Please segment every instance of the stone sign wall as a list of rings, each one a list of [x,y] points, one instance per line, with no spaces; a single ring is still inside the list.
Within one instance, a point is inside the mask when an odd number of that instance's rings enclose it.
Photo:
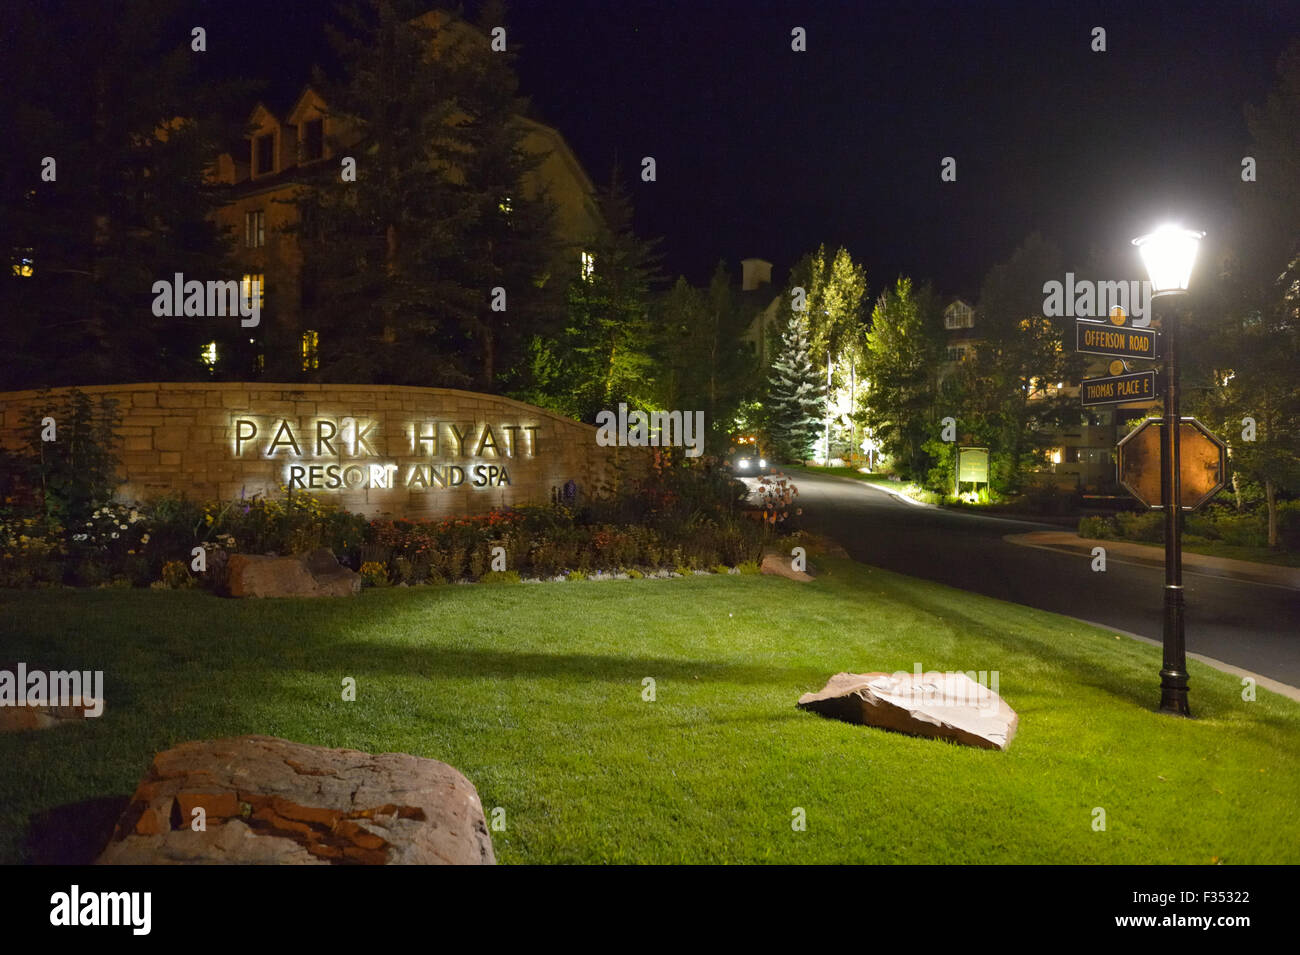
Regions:
[[[118,498],[129,501],[183,493],[194,500],[231,499],[256,495],[279,497],[289,488],[364,514],[419,518],[481,513],[494,507],[547,502],[571,480],[588,493],[611,475],[619,454],[631,474],[648,464],[648,456],[640,449],[599,446],[595,428],[530,405],[496,396],[446,389],[392,386],[246,383],[149,383],[81,388],[95,400],[103,393],[116,400],[121,414]],[[29,408],[44,416],[38,391],[0,393],[0,447],[15,449],[25,443],[20,421]],[[70,389],[52,389],[52,396],[65,395]]]

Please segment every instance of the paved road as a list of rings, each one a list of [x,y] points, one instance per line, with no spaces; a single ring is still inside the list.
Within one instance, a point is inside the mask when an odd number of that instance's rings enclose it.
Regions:
[[[1089,557],[1015,545],[1002,540],[1005,535],[1060,527],[914,506],[860,481],[800,473],[795,475],[804,526],[840,542],[855,560],[986,595],[1087,620],[1159,640],[1162,629],[1163,568],[1109,559],[1107,573],[1092,572]],[[1300,686],[1300,591],[1270,585],[1195,574],[1183,571],[1187,608],[1186,637],[1188,651],[1200,653],[1292,686]]]

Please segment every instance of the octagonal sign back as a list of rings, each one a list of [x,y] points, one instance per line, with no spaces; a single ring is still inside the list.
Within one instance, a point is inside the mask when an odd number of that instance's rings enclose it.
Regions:
[[[1182,417],[1180,435],[1181,508],[1186,511],[1195,510],[1207,503],[1226,483],[1226,446],[1197,420],[1190,417]],[[1117,444],[1119,483],[1131,494],[1147,507],[1162,508],[1161,481],[1161,449],[1164,419],[1151,417]]]

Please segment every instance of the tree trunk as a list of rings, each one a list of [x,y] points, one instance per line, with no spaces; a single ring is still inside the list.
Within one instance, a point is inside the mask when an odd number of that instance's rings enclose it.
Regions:
[[[1232,478],[1232,483],[1236,510],[1239,514],[1243,509],[1243,503],[1241,493],[1239,474],[1234,471]]]
[[[1274,549],[1278,548],[1278,527],[1276,493],[1276,487],[1271,479],[1266,479],[1265,483],[1268,523],[1268,547]]]

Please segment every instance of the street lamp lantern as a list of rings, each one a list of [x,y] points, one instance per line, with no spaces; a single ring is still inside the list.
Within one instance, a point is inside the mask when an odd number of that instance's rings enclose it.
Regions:
[[[1153,297],[1186,292],[1203,232],[1187,230],[1175,225],[1164,225],[1152,232],[1133,240],[1133,244],[1137,246],[1150,279]]]
[[[1184,617],[1185,605],[1181,566],[1182,495],[1181,489],[1180,440],[1181,423],[1176,336],[1175,306],[1179,297],[1187,292],[1200,241],[1204,233],[1167,225],[1134,240],[1150,277],[1153,298],[1164,297],[1166,314],[1161,323],[1164,339],[1164,419],[1161,460],[1161,499],[1165,520],[1165,575],[1160,710],[1190,717],[1186,663]]]

